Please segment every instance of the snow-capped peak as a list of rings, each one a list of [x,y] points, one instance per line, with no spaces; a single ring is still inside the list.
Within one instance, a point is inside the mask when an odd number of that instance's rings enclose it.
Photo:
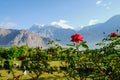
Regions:
[[[66,29],[74,29],[74,28],[66,23],[69,21],[63,20],[58,20],[60,21],[55,21],[50,24],[57,27],[60,27]]]
[[[34,26],[38,26],[36,27],[41,28],[45,26],[44,24],[40,24],[36,23],[34,24],[32,25]]]

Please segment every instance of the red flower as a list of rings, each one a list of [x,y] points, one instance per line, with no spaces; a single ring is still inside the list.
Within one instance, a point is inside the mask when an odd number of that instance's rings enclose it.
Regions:
[[[82,41],[83,41],[83,37],[79,34],[75,34],[71,36],[71,41],[74,42],[78,43]]]
[[[20,60],[22,60],[26,57],[22,56],[19,56],[18,59]]]
[[[112,32],[110,35],[110,37],[115,37],[119,35],[115,32]]]

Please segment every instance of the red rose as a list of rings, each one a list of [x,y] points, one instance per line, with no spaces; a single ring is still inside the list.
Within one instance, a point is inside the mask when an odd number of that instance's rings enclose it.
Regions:
[[[110,35],[110,37],[115,37],[119,35],[115,32],[112,32]]]
[[[22,56],[19,56],[18,59],[20,60],[22,60],[26,57]]]
[[[71,36],[71,41],[74,42],[78,43],[82,41],[83,41],[83,37],[79,34],[75,34]]]

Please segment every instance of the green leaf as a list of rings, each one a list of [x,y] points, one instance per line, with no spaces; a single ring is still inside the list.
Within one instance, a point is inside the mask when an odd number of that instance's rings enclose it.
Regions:
[[[87,42],[82,42],[79,44],[83,46],[81,47],[88,48],[89,48],[87,44],[85,43]]]
[[[116,54],[112,54],[108,55],[109,60],[110,59],[114,57],[118,57],[118,55]]]
[[[74,46],[74,44],[65,44],[68,46]]]

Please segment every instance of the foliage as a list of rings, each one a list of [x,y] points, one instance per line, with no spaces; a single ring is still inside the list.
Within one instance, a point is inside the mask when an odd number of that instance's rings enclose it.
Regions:
[[[80,37],[81,35],[77,37],[74,36],[72,40],[74,42],[71,44],[66,44],[69,46],[66,48],[64,48],[57,43],[53,41],[53,40],[48,43],[49,45],[50,46],[46,49],[43,49],[38,47],[34,48],[29,48],[29,47],[24,45],[19,47],[17,46],[12,46],[9,48],[0,48],[0,64],[2,68],[0,68],[1,69],[7,69],[10,71],[7,73],[12,73],[13,75],[13,79],[17,77],[19,77],[14,74],[15,72],[12,70],[15,69],[21,70],[25,73],[26,69],[28,71],[27,75],[28,75],[34,80],[38,80],[44,72],[45,73],[51,73],[51,74],[55,72],[62,73],[64,73],[65,77],[70,80],[72,79],[76,80],[78,79],[83,80],[89,78],[95,80],[119,80],[120,78],[120,38],[118,32],[114,32],[106,36],[101,42],[96,45],[100,46],[100,48],[98,49],[94,49],[90,50],[86,43],[83,39],[83,37]],[[61,65],[57,66],[51,66],[50,63],[52,61],[60,61],[61,63]],[[21,65],[18,65],[21,67],[15,67],[14,63],[13,65],[14,58],[16,58],[16,60],[21,61]],[[84,49],[85,50],[80,49],[82,46]]]

